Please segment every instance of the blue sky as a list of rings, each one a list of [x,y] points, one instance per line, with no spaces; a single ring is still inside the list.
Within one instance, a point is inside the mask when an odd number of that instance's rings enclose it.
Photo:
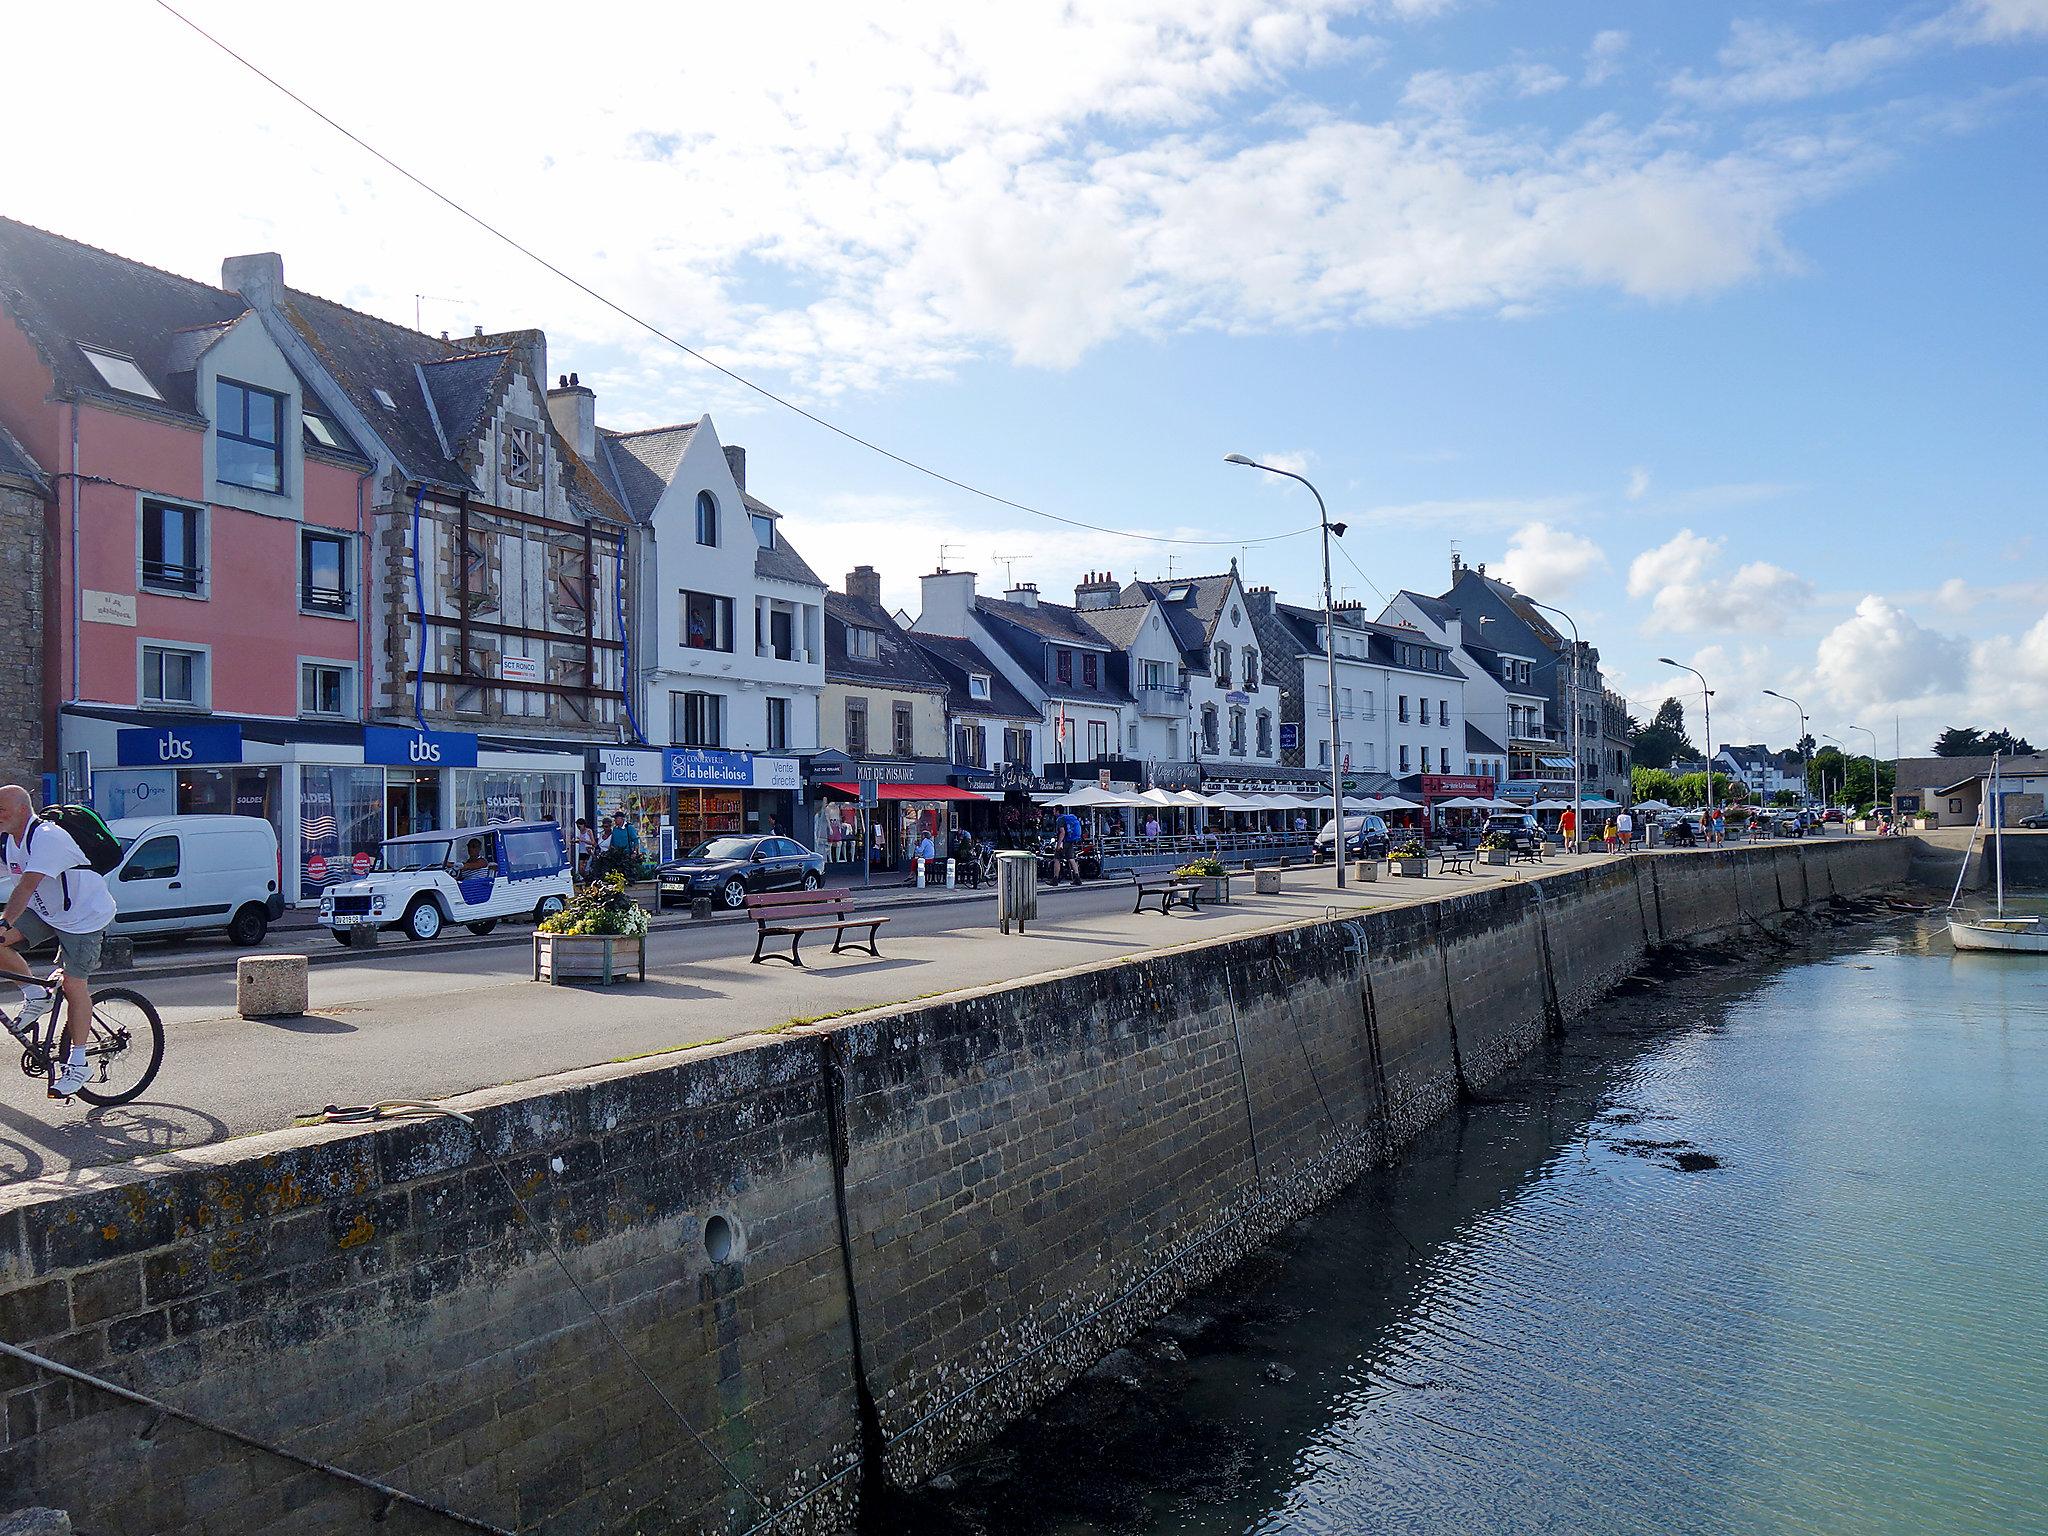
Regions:
[[[848,427],[1008,497],[1120,530],[1234,542],[1305,525],[1307,493],[1220,462],[1238,449],[1309,473],[1351,528],[1336,581],[1354,597],[1443,586],[1452,544],[1574,612],[1627,693],[1653,707],[1678,655],[1715,678],[1717,738],[1790,740],[1791,712],[1759,689],[1800,696],[1826,732],[1864,724],[1916,751],[1945,723],[2006,724],[2048,746],[2048,566],[2040,369],[2048,0],[1664,5],[1435,0],[1135,0],[1119,5],[894,6],[878,20],[821,3],[722,16],[667,6],[563,35],[538,8],[478,29],[457,9],[368,5],[352,29],[201,0],[189,12],[413,167],[638,311]],[[1050,594],[1103,565],[1124,576],[1221,567],[1236,551],[1073,532],[985,503],[849,446],[686,362],[449,215],[144,4],[123,27],[39,15],[24,43],[48,58],[20,108],[67,120],[78,75],[91,70],[100,107],[67,148],[10,178],[7,212],[152,262],[210,278],[230,252],[277,248],[293,282],[408,322],[418,293],[428,328],[545,326],[557,370],[579,370],[613,426],[712,415],[822,575],[868,559],[903,602],[944,547],[996,585],[999,554]],[[1246,576],[1306,600],[1317,582],[1313,539],[1244,547]],[[191,89],[190,122],[163,134],[163,70]],[[392,68],[393,51],[448,66],[441,79]]]

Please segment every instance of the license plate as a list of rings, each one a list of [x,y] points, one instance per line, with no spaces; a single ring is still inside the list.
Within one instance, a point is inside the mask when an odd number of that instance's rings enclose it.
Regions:
[[[377,919],[367,915],[336,915],[327,920],[335,928],[358,926],[375,923]]]

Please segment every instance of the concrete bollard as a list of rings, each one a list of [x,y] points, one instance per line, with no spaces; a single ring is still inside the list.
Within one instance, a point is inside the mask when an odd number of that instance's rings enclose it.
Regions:
[[[1268,867],[1255,870],[1254,882],[1255,895],[1275,895],[1281,892],[1281,869]]]
[[[1359,882],[1377,882],[1379,875],[1379,861],[1369,859],[1354,862],[1352,866],[1352,878]]]
[[[126,936],[108,936],[103,940],[100,962],[100,969],[111,971],[128,969],[133,963],[133,939]]]
[[[302,955],[243,956],[237,963],[237,1012],[244,1018],[255,1019],[303,1015],[307,1011],[309,1000],[308,959]]]
[[[693,921],[710,919],[712,912],[712,901],[708,895],[693,896],[690,900],[690,914]]]

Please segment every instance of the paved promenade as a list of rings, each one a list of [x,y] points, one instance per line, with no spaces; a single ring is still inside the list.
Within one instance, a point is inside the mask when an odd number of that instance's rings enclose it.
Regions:
[[[311,952],[334,959],[311,970],[312,1012],[298,1019],[254,1023],[235,1016],[233,973],[217,958],[144,950],[140,986],[164,1014],[168,1038],[165,1067],[145,1100],[115,1110],[52,1102],[25,1076],[0,1101],[0,1182],[146,1155],[281,1126],[328,1103],[439,1097],[609,1061],[657,1053],[1322,914],[1420,900],[1600,861],[1604,855],[1582,855],[1474,875],[1381,881],[1336,892],[1328,869],[1292,868],[1279,896],[1255,896],[1249,878],[1236,879],[1233,904],[1194,912],[1132,914],[1128,883],[1042,892],[1042,921],[1021,937],[997,932],[993,899],[960,896],[901,907],[882,931],[882,957],[829,954],[829,937],[806,940],[807,968],[750,964],[752,923],[675,921],[650,936],[647,981],[608,989],[547,987],[530,982],[527,943],[416,945],[396,940],[362,956],[338,950],[320,934]],[[164,960],[193,970],[171,975]]]

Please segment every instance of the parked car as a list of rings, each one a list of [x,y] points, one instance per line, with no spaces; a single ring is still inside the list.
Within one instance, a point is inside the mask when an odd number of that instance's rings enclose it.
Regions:
[[[223,928],[233,944],[247,949],[261,943],[269,925],[284,912],[278,839],[269,821],[256,817],[211,813],[154,817],[123,817],[107,823],[124,850],[121,864],[106,876],[116,910],[112,933],[134,936],[177,935]]]
[[[1369,814],[1346,814],[1343,819],[1346,857],[1350,859],[1370,858],[1383,859],[1387,856],[1391,841],[1387,826],[1380,816]],[[1318,863],[1330,860],[1336,844],[1337,831],[1334,819],[1321,828],[1312,847],[1312,859]]]
[[[1525,813],[1500,813],[1489,816],[1481,835],[1481,840],[1494,836],[1507,837],[1516,853],[1536,852],[1543,840],[1543,831],[1535,816]]]
[[[336,885],[323,892],[319,921],[343,944],[353,943],[356,932],[392,927],[421,942],[438,936],[448,923],[460,922],[479,935],[490,932],[502,919],[521,918],[537,922],[562,908],[575,890],[562,830],[555,822],[518,822],[413,834],[386,841],[370,874]]]
[[[2018,828],[2030,830],[2048,830],[2048,811],[2021,818],[2017,823]]]
[[[747,895],[775,890],[815,890],[823,884],[826,859],[786,836],[737,834],[710,838],[684,856],[662,864],[657,873],[656,899],[658,908],[666,908],[672,899],[688,900],[700,896],[709,897],[728,910],[741,909]]]
[[[1838,807],[1829,807],[1820,813],[1823,823],[1836,824],[1842,823],[1845,819],[1845,813]]]

